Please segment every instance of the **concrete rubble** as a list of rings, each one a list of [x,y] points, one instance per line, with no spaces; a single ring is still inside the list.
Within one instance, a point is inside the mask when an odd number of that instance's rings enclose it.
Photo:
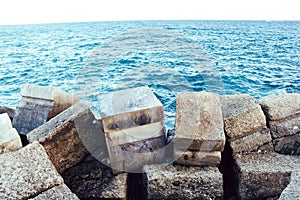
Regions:
[[[267,128],[265,116],[259,104],[255,100],[254,98],[247,94],[242,94],[238,95],[227,95],[221,96],[222,112],[223,112],[225,133],[229,141],[231,147],[235,153],[242,152],[247,152],[256,151],[259,147],[271,142],[272,140],[269,129]]]
[[[19,133],[25,135],[34,129],[43,124],[47,121],[55,116],[75,103],[79,101],[79,98],[55,88],[32,85],[22,85],[20,93],[22,97],[19,104],[16,108],[13,122],[13,126],[16,128]]]
[[[4,114],[0,114],[0,154],[3,153],[4,153],[17,150],[21,148],[22,146],[21,138],[20,137],[15,128],[12,127],[11,121],[7,113],[2,113]]]
[[[296,93],[291,93],[289,94],[270,95],[260,99],[260,103],[262,108],[264,112],[267,117],[267,121],[270,128],[273,140],[273,144],[276,152],[285,154],[294,155],[300,155],[300,94]]]
[[[111,166],[115,171],[134,172],[141,172],[142,168],[144,164],[162,162],[165,158],[166,153],[164,148],[165,144],[164,115],[163,106],[148,87],[145,86],[136,88],[118,91],[98,96],[99,99],[100,113],[107,144]]]
[[[219,96],[216,94],[204,92],[197,93],[189,92],[181,92],[177,94],[176,110],[176,124],[175,122],[176,132],[174,142],[174,159],[176,164],[199,166],[218,166],[221,160],[221,152],[223,151],[225,144],[225,136],[223,128],[223,121]]]

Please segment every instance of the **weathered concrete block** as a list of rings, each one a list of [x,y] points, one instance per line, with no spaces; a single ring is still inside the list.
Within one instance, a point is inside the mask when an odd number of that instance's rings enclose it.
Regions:
[[[37,196],[33,198],[30,199],[33,200],[46,200],[44,199],[51,200],[58,200],[56,199],[63,200],[79,200],[79,198],[73,193],[71,191],[65,184],[60,184],[62,185],[56,186],[48,190],[43,192]]]
[[[21,148],[22,147],[22,143],[19,135],[15,129],[13,128],[9,117],[7,113],[2,113],[4,114],[0,114],[0,153],[4,153],[17,150]]]
[[[49,87],[45,87],[33,85],[22,85],[20,93],[22,97],[19,105],[16,109],[15,116],[13,122],[13,126],[17,129],[19,133],[25,135],[32,130],[37,127],[43,124],[48,120],[52,118],[75,103],[79,101],[79,98],[55,88]]]
[[[207,152],[195,151],[189,150],[183,151],[179,150],[175,150],[174,154],[174,158],[176,158],[176,161],[175,159],[174,164],[179,164],[189,166],[217,166],[220,164],[221,160],[221,152],[219,151]]]
[[[289,185],[284,189],[280,196],[279,200],[291,200],[300,199],[300,186],[299,188],[300,182],[300,173],[299,171],[297,172],[293,172],[291,175],[291,181]]]
[[[80,199],[126,199],[127,193],[127,174],[125,173],[114,175],[111,168],[104,165],[96,159],[91,156],[92,155],[87,155],[83,161],[77,165],[67,170],[62,175],[66,183],[73,192],[77,194]]]
[[[284,154],[292,155],[296,155],[300,156],[300,132],[297,134],[288,136],[280,138],[273,140],[274,147],[276,152]]]
[[[300,114],[299,116],[293,117],[280,122],[274,122],[270,121],[270,126],[271,134],[273,138],[280,138],[285,136],[294,135],[300,132]]]
[[[193,167],[175,166],[164,164],[159,165],[148,165],[144,167],[145,177],[144,181],[146,185],[148,199],[223,199],[223,193],[222,174],[218,170],[218,168],[212,167],[207,167],[205,168]]]
[[[272,152],[264,154],[253,153],[246,155],[236,154],[235,158],[237,165],[236,173],[238,174],[238,185],[241,199],[265,199],[273,197],[278,197],[284,189],[290,183],[291,177],[291,173],[295,171],[299,171],[300,167],[300,157],[292,156],[282,155]]]
[[[270,134],[270,130],[268,128],[264,128],[251,134],[235,140],[230,142],[230,145],[233,150],[233,152],[237,153],[238,152],[248,152],[253,151],[258,149],[265,144],[273,142]]]
[[[38,141],[43,145],[46,151],[59,173],[61,173],[67,169],[80,162],[89,150],[92,153],[103,156],[107,156],[107,148],[105,144],[105,140],[101,125],[98,124],[89,108],[80,102],[79,102],[55,117],[43,125],[35,129],[26,135],[29,142]]]
[[[148,87],[139,87],[137,88],[123,90],[101,95],[99,97],[99,102],[101,118],[108,148],[111,165],[112,168],[118,171],[131,171],[142,170],[142,166],[151,162],[160,162],[165,156],[163,151],[159,150],[165,146],[164,113],[162,104],[155,96]]]
[[[63,179],[58,173],[53,165],[49,159],[44,149],[38,142],[35,142],[17,151],[4,154],[0,155],[0,164],[1,168],[0,173],[0,199],[27,199],[55,186],[59,185],[63,183]]]
[[[263,128],[266,128],[266,119],[262,110],[260,106],[256,103],[254,98],[247,94],[239,94],[237,95],[225,95],[220,97],[222,106],[222,110],[224,119],[224,125],[226,134],[231,142],[234,140],[253,133]]]
[[[260,103],[269,121],[276,121],[300,114],[300,94],[296,93],[288,93],[290,94],[285,94],[271,95],[264,97],[260,99]]]
[[[219,96],[216,94],[205,92],[194,93],[192,92],[181,92],[177,93],[176,116],[176,125],[175,123],[176,133],[174,143],[174,148],[176,149],[187,150],[185,149],[200,151],[223,151],[225,144],[225,136],[223,128],[223,121],[221,109]]]
[[[7,113],[11,120],[13,120],[15,114],[15,110],[4,106],[0,106],[0,114]]]

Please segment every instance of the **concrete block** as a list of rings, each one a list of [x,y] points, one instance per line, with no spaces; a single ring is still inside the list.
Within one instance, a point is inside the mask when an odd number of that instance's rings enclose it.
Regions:
[[[0,164],[1,168],[0,173],[0,199],[27,199],[31,197],[35,196],[55,186],[63,184],[63,179],[58,173],[53,165],[49,159],[44,149],[38,142],[35,142],[17,151],[4,154],[0,154]]]
[[[0,114],[7,113],[9,116],[12,121],[13,119],[15,114],[15,110],[4,106],[0,106]]]
[[[281,155],[273,152],[269,152],[271,153],[261,154],[253,153],[245,155],[235,154],[235,159],[237,166],[236,172],[238,175],[238,185],[241,199],[263,199],[279,197],[281,193],[291,181],[291,172],[299,171],[300,167],[300,157],[293,156]]]
[[[233,150],[233,152],[238,153],[236,152],[241,152],[245,153],[246,152],[255,151],[265,144],[273,142],[270,134],[270,130],[268,128],[264,128],[251,134],[235,140],[230,142],[230,145]]]
[[[300,199],[300,189],[299,184],[300,186],[300,171],[296,172],[293,172],[291,175],[291,181],[289,185],[284,189],[280,196],[279,200],[291,200]]]
[[[43,192],[37,196],[33,198],[30,199],[33,200],[46,200],[44,199],[51,200],[58,200],[56,199],[63,200],[79,200],[79,198],[73,193],[71,191],[65,184],[60,184],[62,185],[56,186],[50,189]]]
[[[109,153],[111,167],[117,171],[131,171],[142,170],[142,166],[150,162],[157,161],[164,159],[164,151],[160,151],[159,149],[165,147],[164,113],[162,104],[155,96],[148,87],[139,87],[130,89],[118,91],[106,94],[100,95],[99,98],[100,113]]]
[[[0,114],[0,131],[1,133],[4,132],[13,128],[12,125],[11,121],[7,113],[2,113],[4,114]]]
[[[46,151],[59,173],[60,173],[80,162],[89,151],[93,154],[102,155],[98,158],[100,160],[106,156],[107,158],[107,149],[104,136],[101,125],[97,122],[89,108],[80,102],[79,102],[50,120],[46,123],[27,134],[27,138],[29,142],[38,141],[43,145]]]
[[[277,122],[276,120],[275,122],[271,121],[270,122],[270,128],[272,137],[276,139],[276,138],[280,138],[285,136],[294,135],[300,132],[300,115],[295,117],[286,119],[283,121]]]
[[[298,134],[287,136],[273,140],[273,144],[276,152],[289,155],[296,155],[300,156],[300,131]]]
[[[196,167],[174,166],[165,164],[155,165],[150,165],[144,166],[144,170],[145,174],[144,181],[146,186],[147,194],[147,199],[223,199],[223,188],[222,175],[216,167],[208,167],[204,168]]]
[[[116,175],[113,174],[112,169],[104,165],[96,159],[89,154],[85,157],[83,161],[64,172],[62,175],[66,183],[72,191],[76,193],[80,199],[126,199],[127,193],[127,178],[128,174],[124,173]]]
[[[249,135],[266,127],[266,119],[260,105],[256,102],[254,98],[247,94],[240,94],[236,95],[225,95],[220,97],[221,99],[222,109],[224,120],[224,125],[226,134],[230,141]]]
[[[221,152],[219,151],[207,152],[195,151],[189,150],[183,151],[179,150],[175,150],[174,154],[174,158],[176,158],[176,159],[173,164],[177,164],[189,166],[217,166],[220,164],[221,160]]]
[[[264,97],[260,99],[260,103],[269,121],[277,121],[281,120],[300,114],[300,94],[296,93],[290,93],[288,94],[281,94],[275,95],[275,94]]]
[[[205,92],[196,93],[190,92],[181,92],[177,93],[176,112],[176,124],[175,122],[176,133],[174,143],[174,148],[177,149],[186,150],[186,149],[198,151],[223,151],[225,144],[225,136],[223,128],[223,121],[221,109],[219,96],[216,94]]]
[[[71,106],[75,103],[79,101],[79,98],[55,88],[51,87],[38,86],[34,85],[22,85],[20,93],[22,97],[19,105],[17,106],[13,122],[13,126],[17,129],[19,133],[25,135],[37,127],[45,123],[45,122]]]

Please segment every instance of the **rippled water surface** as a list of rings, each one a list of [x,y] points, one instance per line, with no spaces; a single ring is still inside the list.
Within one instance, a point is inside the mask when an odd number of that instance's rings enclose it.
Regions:
[[[0,26],[0,95],[1,105],[14,107],[18,104],[20,86],[25,83],[58,87],[79,96],[98,114],[97,96],[103,93],[128,88],[144,85],[148,85],[165,106],[166,122],[174,121],[175,97],[177,91],[212,91],[221,94],[248,93],[257,98],[273,93],[292,92],[300,92],[300,22],[228,21],[137,21],[135,22],[103,22],[7,26]]]

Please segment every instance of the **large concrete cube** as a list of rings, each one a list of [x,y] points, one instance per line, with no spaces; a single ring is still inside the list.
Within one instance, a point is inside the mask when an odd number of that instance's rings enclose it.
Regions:
[[[0,199],[27,199],[35,196],[55,186],[63,184],[63,178],[60,176],[51,162],[43,147],[37,142],[35,142],[17,151],[4,154],[0,154],[0,164],[1,168],[0,173]]]
[[[43,124],[48,120],[52,118],[61,112],[68,108],[75,103],[79,101],[79,98],[55,88],[51,87],[38,86],[34,85],[22,85],[20,93],[22,97],[19,105],[17,106],[13,122],[13,126],[16,128],[19,133],[25,135],[35,128]]]
[[[195,167],[175,166],[164,164],[158,165],[148,165],[144,167],[144,174],[145,172],[144,182],[146,189],[146,193],[147,199],[213,199],[223,199],[223,186],[222,175],[216,167],[207,167],[205,168]]]
[[[118,171],[131,171],[141,170],[143,165],[152,162],[159,162],[164,158],[165,150],[163,149],[165,140],[164,125],[164,113],[162,104],[155,96],[148,87],[140,87],[118,91],[106,94],[100,95],[99,100],[101,119],[106,138],[111,165],[112,168]]]
[[[10,119],[7,113],[2,113],[4,114],[0,114],[0,153],[4,153],[17,150],[18,149],[22,147],[22,143],[19,135],[17,132],[12,126]]]
[[[38,141],[43,145],[52,162],[60,173],[80,162],[88,152],[88,151],[97,157],[97,159],[102,160],[108,157],[107,149],[103,131],[101,125],[95,118],[93,114],[89,108],[80,102],[79,102],[50,120],[46,123],[27,134],[27,138],[29,142]]]

